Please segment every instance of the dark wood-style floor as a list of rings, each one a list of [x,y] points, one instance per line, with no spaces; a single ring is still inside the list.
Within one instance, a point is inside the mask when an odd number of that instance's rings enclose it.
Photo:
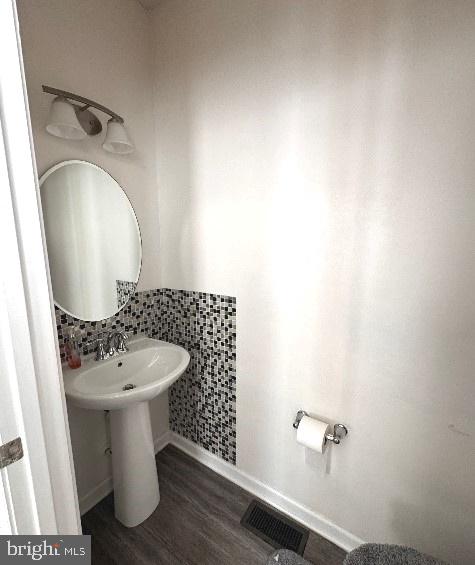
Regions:
[[[240,521],[253,496],[194,460],[173,446],[167,446],[157,457],[161,497],[160,504],[154,513],[140,526],[128,529],[120,524],[113,516],[113,495],[108,496],[83,517],[83,532],[92,535],[92,565],[120,564],[169,565],[265,565],[267,557],[274,549],[241,526]],[[342,565],[345,552],[315,533],[311,533],[303,556],[316,565]]]

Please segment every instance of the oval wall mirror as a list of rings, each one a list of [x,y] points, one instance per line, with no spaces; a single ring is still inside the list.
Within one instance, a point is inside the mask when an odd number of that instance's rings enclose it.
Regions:
[[[54,300],[57,306],[67,313],[84,321],[98,321],[112,316],[124,307],[134,292],[140,274],[142,250],[139,225],[130,201],[120,185],[103,169],[86,161],[72,160],[57,164],[44,173],[40,180],[41,197]]]

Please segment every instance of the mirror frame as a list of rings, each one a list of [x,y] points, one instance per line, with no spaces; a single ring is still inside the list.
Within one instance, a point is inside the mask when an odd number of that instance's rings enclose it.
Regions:
[[[48,247],[46,237],[46,231],[44,225],[44,218],[43,207],[41,197],[41,186],[49,176],[59,169],[72,164],[85,164],[105,173],[113,179],[122,191],[134,216],[137,227],[140,245],[139,262],[139,267],[135,289],[135,293],[139,282],[143,264],[143,252],[142,235],[137,215],[129,197],[122,186],[106,169],[86,160],[73,159],[60,162],[50,167],[43,173],[39,179],[39,186],[41,209],[42,230],[43,234],[46,251],[48,259],[48,276],[54,305],[66,314],[78,320],[85,322],[97,322],[111,318],[118,315],[129,303],[131,298],[121,306],[115,313],[108,317],[97,320],[79,318],[74,314],[67,310],[56,301],[54,294],[54,290],[52,285],[50,272],[51,270],[49,258]]]

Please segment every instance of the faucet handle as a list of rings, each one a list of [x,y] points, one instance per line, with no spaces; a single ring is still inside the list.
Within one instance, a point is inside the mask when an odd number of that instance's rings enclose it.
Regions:
[[[124,353],[128,351],[129,350],[125,342],[128,340],[129,336],[124,332],[118,332],[117,335],[117,344],[116,349],[118,353]]]
[[[103,360],[107,359],[110,355],[108,351],[106,349],[105,344],[103,339],[99,339],[97,343],[96,355],[95,359],[97,360],[95,361]]]
[[[105,360],[109,358],[109,354],[106,349],[105,344],[105,338],[101,337],[97,337],[96,339],[91,342],[88,342],[88,345],[95,347],[95,359],[96,361]]]
[[[113,330],[107,333],[106,342],[105,340],[106,346],[106,348],[109,356],[112,357],[117,354],[117,349],[115,345],[115,341],[117,338],[117,332]]]

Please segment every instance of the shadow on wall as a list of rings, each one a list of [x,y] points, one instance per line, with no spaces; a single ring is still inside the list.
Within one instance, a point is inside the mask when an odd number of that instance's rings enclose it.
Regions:
[[[474,482],[468,471],[474,464],[473,377],[474,259],[472,249],[473,200],[470,187],[475,176],[472,154],[474,125],[473,75],[467,71],[475,13],[467,3],[359,2],[274,2],[166,3],[156,11],[158,85],[156,101],[164,286],[236,295],[238,304],[238,467],[363,539],[409,544],[446,559],[466,563],[474,556],[466,517],[475,505]],[[295,442],[292,420],[299,408],[350,424],[351,433],[343,449],[334,451],[331,475],[323,475]],[[470,435],[457,437],[450,424]]]
[[[196,194],[193,189],[196,172],[192,95],[192,60],[175,53],[173,47],[161,40],[161,33],[156,37],[156,53],[159,71],[155,86],[154,106],[157,143],[156,154],[160,204],[161,249],[166,249],[173,241],[173,253],[161,254],[161,269],[163,273],[173,272],[177,279],[185,278],[185,273],[196,271],[196,257],[194,251],[188,247],[196,235]],[[178,70],[172,65],[169,69],[163,62],[168,61],[178,65]]]

